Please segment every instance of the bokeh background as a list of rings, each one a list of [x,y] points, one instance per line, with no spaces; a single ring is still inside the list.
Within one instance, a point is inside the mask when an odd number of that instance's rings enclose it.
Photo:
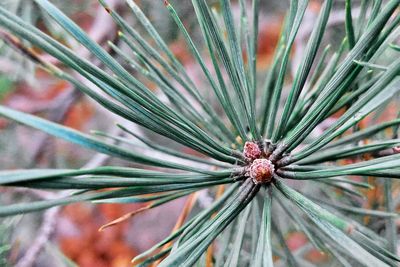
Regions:
[[[0,220],[0,266],[16,266],[23,267],[36,266],[45,267],[49,266],[120,267],[130,266],[131,259],[165,237],[173,228],[184,206],[186,199],[179,199],[163,206],[141,213],[132,219],[100,232],[97,230],[104,224],[127,213],[143,207],[139,204],[75,204],[67,207],[55,208],[43,212],[8,218]],[[27,59],[0,42],[0,102],[13,108],[37,115],[88,133],[93,129],[120,135],[115,126],[118,119],[63,81],[58,80],[38,69]],[[117,161],[56,139],[42,133],[0,118],[0,169],[20,169],[34,167],[48,168],[52,167],[65,168],[111,164],[131,166],[129,162]],[[117,27],[96,0],[53,0],[57,5],[84,29],[92,38],[107,48],[107,41],[111,41],[125,49],[118,41]],[[168,43],[171,49],[184,64],[192,77],[196,79],[197,66],[188,52],[183,40],[169,16],[161,0],[136,0]],[[262,1],[260,23],[260,44],[258,50],[258,68],[263,71],[269,66],[279,34],[284,15],[288,6],[288,0]],[[91,60],[90,53],[76,43],[41,10],[30,0],[0,0],[0,4],[69,46],[81,56]],[[58,198],[62,193],[0,187],[0,204],[21,201]],[[314,0],[310,4],[296,42],[291,64],[298,62],[322,2]],[[325,40],[336,47],[343,38],[344,1],[337,1]],[[195,40],[201,41],[201,36],[190,1],[171,0]],[[308,242],[303,234],[292,229],[286,236],[289,248],[293,250],[301,250]],[[115,9],[133,25],[137,24],[124,0],[107,0],[108,4]],[[328,261],[327,256],[315,250],[305,250],[303,257],[321,266]],[[207,205],[207,191],[200,195],[200,205]],[[378,200],[379,192],[375,191],[369,196],[371,203]],[[156,140],[165,144],[168,140]],[[154,138],[150,133],[142,132]]]

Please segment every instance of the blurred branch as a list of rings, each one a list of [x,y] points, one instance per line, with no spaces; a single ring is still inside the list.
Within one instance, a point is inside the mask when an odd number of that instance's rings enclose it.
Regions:
[[[51,107],[48,111],[49,114],[48,119],[55,122],[60,123],[64,122],[70,109],[81,99],[83,95],[81,92],[72,88],[61,94],[59,97],[58,97],[51,103]],[[31,164],[29,165],[34,166],[39,160],[47,155],[51,155],[52,151],[52,139],[47,134],[43,134],[37,139],[40,139],[36,141],[37,146],[32,155]]]
[[[44,213],[43,217],[43,221],[36,238],[32,243],[30,247],[21,259],[17,263],[14,267],[28,267],[32,266],[35,261],[54,231],[56,224],[60,207],[56,207],[48,210]]]

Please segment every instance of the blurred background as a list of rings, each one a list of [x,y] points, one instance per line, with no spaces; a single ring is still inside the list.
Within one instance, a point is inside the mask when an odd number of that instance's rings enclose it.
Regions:
[[[60,208],[54,208],[43,212],[8,218],[0,220],[0,266],[44,266],[120,267],[129,266],[131,259],[165,237],[173,228],[182,210],[186,200],[180,199],[155,209],[144,212],[132,219],[100,232],[98,230],[103,224],[141,207],[141,204],[76,204]],[[84,132],[95,130],[119,134],[114,124],[119,120],[65,82],[52,77],[34,66],[30,61],[0,42],[0,99],[1,103],[16,109],[41,116],[55,122],[60,123]],[[130,166],[129,162],[117,161],[56,139],[42,133],[0,118],[0,169],[49,168],[79,168],[83,166],[98,166],[104,164],[114,164]],[[112,41],[122,49],[127,49],[118,43],[117,28],[108,15],[96,0],[73,0],[69,1],[53,0],[56,5],[76,22],[95,40],[109,50],[106,41]],[[258,67],[261,73],[268,68],[276,45],[284,15],[288,6],[288,0],[279,1],[261,1],[260,35],[258,53]],[[174,23],[170,18],[162,2],[153,0],[136,0],[168,43],[171,49],[184,64],[194,79],[199,68],[188,52],[183,39],[179,34]],[[54,23],[49,16],[30,0],[0,0],[0,5],[5,7],[73,49],[81,56],[91,60],[91,55]],[[0,188],[0,204],[13,202],[56,198],[64,193],[10,188]],[[311,1],[296,42],[291,64],[296,65],[302,56],[301,52],[304,47],[319,10],[321,1]],[[324,39],[335,47],[341,42],[343,35],[344,1],[335,1],[335,10],[330,18],[328,35]],[[190,1],[171,0],[195,40],[201,40],[201,32],[197,25]],[[290,250],[298,250],[307,243],[306,236],[292,229],[286,236]],[[105,0],[133,25],[137,23],[123,0]],[[321,267],[327,260],[327,256],[314,250],[309,250],[303,256]],[[202,192],[201,201],[207,202],[207,192]],[[233,1],[237,15],[239,11],[237,1]],[[161,143],[167,140],[156,140]]]

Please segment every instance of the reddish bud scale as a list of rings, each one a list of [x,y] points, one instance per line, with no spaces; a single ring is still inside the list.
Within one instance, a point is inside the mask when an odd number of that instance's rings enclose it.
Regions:
[[[262,152],[258,145],[257,144],[253,142],[249,142],[247,141],[244,146],[244,148],[243,153],[246,158],[252,160],[259,158],[261,156]]]
[[[266,159],[255,159],[249,168],[249,175],[255,184],[263,184],[267,183],[271,181],[274,173],[274,166],[272,162],[270,160]]]

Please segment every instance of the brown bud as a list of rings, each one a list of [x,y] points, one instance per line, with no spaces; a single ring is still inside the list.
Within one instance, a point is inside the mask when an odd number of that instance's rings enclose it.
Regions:
[[[243,153],[246,158],[252,160],[259,158],[261,156],[262,152],[257,143],[247,141],[244,146],[244,148]]]
[[[271,181],[275,170],[274,166],[270,160],[266,159],[255,159],[249,168],[249,175],[252,179],[255,184],[263,184],[267,183]]]

